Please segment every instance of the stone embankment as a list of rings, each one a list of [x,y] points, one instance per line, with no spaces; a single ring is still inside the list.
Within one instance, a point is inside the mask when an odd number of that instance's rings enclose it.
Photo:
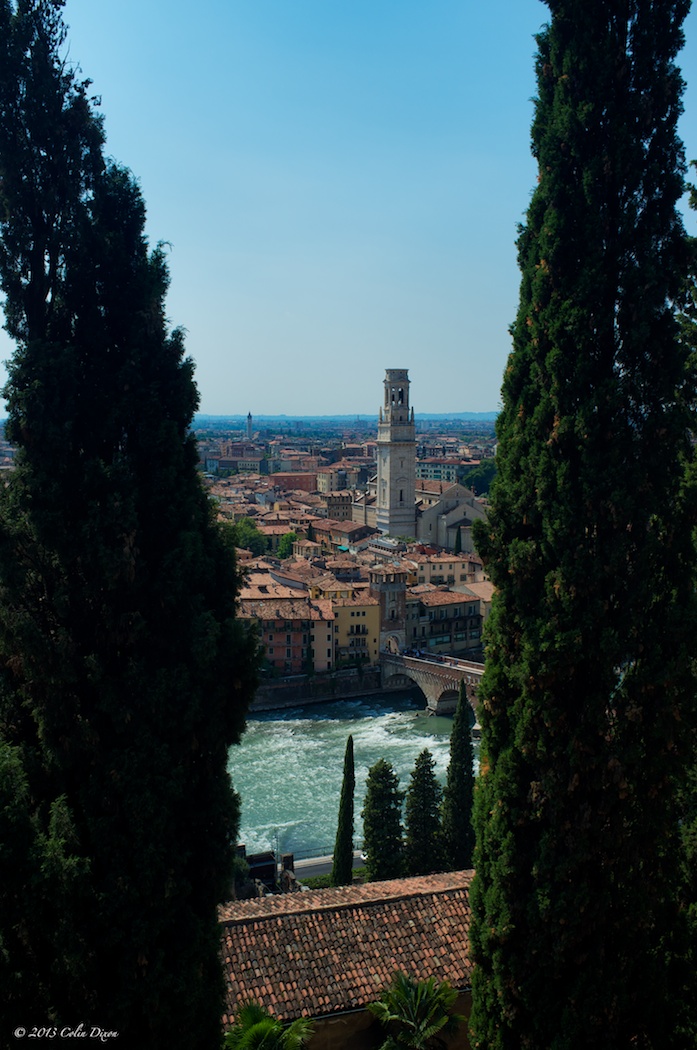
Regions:
[[[381,680],[380,668],[360,669],[351,668],[324,675],[302,675],[261,681],[251,708],[251,713],[281,709],[348,698],[356,698],[386,691]],[[404,692],[404,686],[391,690]]]

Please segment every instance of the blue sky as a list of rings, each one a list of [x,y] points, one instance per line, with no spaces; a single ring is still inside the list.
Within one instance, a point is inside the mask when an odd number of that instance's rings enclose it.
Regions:
[[[187,330],[187,350],[196,362],[202,411],[214,414],[375,414],[380,402],[385,367],[408,367],[412,383],[412,402],[418,412],[495,411],[519,292],[514,239],[536,178],[528,142],[534,84],[534,34],[547,18],[547,6],[532,0],[296,0],[65,0],[71,54],[102,98],[109,153],[137,174],[147,203],[149,239],[170,242],[171,287],[167,303],[169,319]],[[688,157],[697,157],[697,10],[686,21],[687,44],[681,63],[687,86],[682,132]],[[2,333],[0,358],[7,359],[12,346]]]

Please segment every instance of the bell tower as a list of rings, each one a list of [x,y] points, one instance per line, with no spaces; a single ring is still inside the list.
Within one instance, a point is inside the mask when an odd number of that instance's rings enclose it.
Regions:
[[[376,527],[382,532],[395,537],[400,535],[414,537],[416,533],[415,488],[415,468],[416,444],[413,408],[410,409],[408,369],[387,369],[384,384],[384,401],[379,413],[377,444],[377,464]]]

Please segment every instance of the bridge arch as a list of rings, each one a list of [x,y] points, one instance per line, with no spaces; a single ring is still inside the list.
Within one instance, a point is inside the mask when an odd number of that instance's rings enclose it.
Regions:
[[[404,687],[405,679],[417,685],[425,695],[428,712],[435,714],[454,714],[459,694],[460,682],[465,681],[467,696],[475,718],[477,701],[476,691],[484,666],[452,658],[415,657],[384,651],[380,656],[382,683],[385,688]]]

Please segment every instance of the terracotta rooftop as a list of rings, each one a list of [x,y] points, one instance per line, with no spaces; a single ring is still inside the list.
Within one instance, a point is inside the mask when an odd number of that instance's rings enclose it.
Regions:
[[[338,597],[333,599],[334,606],[339,607],[362,607],[377,606],[380,604],[378,599],[369,595],[364,587],[360,583],[357,587],[362,588],[356,592],[349,598],[344,598]]]
[[[477,597],[486,602],[492,601],[494,590],[494,585],[488,580],[475,583],[470,583],[466,586],[465,590],[473,594]]]
[[[239,614],[241,618],[254,618],[262,621],[275,620],[302,620],[325,621],[334,619],[330,601],[312,600],[306,597],[299,597],[280,599],[271,594],[260,598],[240,599],[239,604]]]
[[[430,607],[448,605],[467,604],[478,600],[475,596],[460,592],[446,591],[437,589],[426,592],[422,592],[419,587],[419,597],[423,605]]]
[[[359,1009],[377,998],[381,989],[389,984],[398,969],[417,979],[432,975],[461,989],[470,985],[471,965],[468,958],[468,933],[470,917],[468,894],[473,871],[463,871],[370,884],[281,895],[250,901],[230,902],[220,910],[227,1003],[223,1021],[227,1024],[239,1001],[253,998],[285,1021],[302,1015],[318,1017]]]

